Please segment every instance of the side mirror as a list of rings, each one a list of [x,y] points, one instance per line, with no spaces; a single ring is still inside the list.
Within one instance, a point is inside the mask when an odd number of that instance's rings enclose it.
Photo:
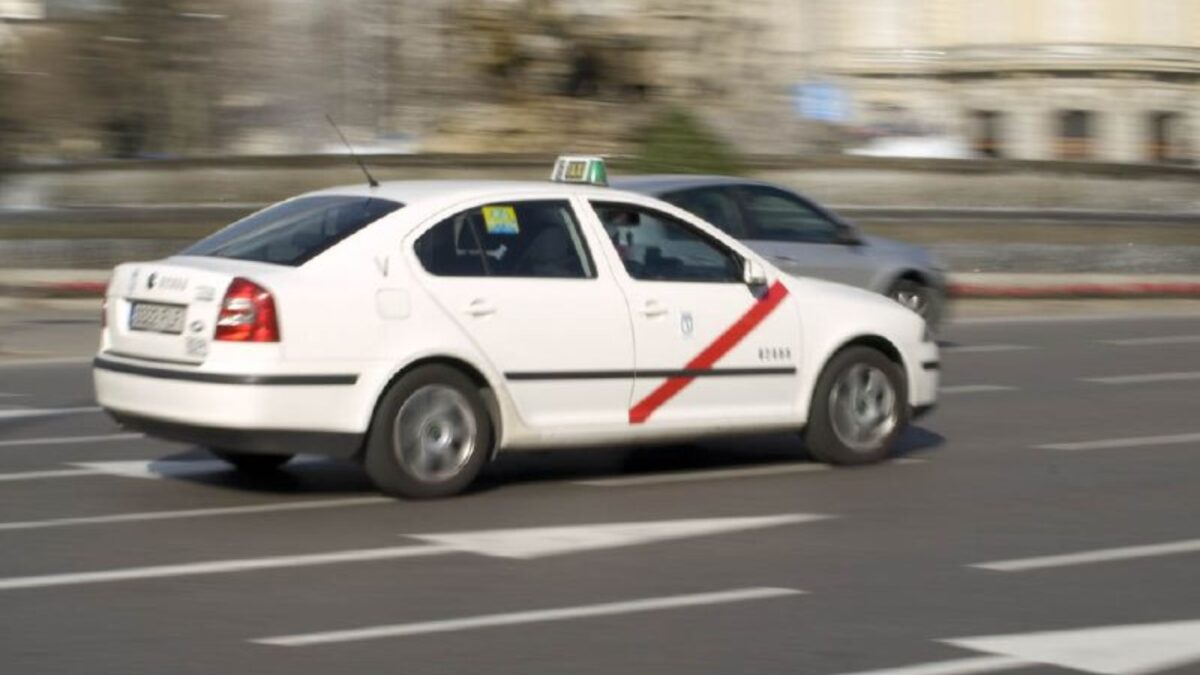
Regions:
[[[757,261],[749,259],[745,259],[743,265],[743,281],[747,286],[754,287],[766,286],[767,282],[766,272],[763,266]]]

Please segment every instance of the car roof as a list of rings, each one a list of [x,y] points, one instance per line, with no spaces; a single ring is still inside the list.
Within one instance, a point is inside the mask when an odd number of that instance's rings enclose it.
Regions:
[[[565,194],[580,194],[599,197],[612,197],[621,195],[624,191],[610,188],[580,184],[557,183],[549,181],[458,180],[413,180],[409,181],[384,181],[374,188],[364,184],[338,186],[307,193],[301,196],[319,196],[328,195],[378,197],[409,205],[422,201],[456,197],[467,199],[492,195],[500,196],[515,193],[554,196],[561,196]]]
[[[652,195],[659,195],[679,190],[727,185],[757,185],[764,184],[759,181],[737,177],[712,175],[666,174],[619,177],[611,179],[611,185],[619,189]]]

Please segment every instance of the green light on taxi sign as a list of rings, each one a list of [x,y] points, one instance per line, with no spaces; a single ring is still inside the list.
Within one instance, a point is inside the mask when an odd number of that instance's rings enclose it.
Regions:
[[[557,159],[551,177],[553,182],[588,184],[602,186],[607,186],[607,170],[603,159],[595,156],[562,156]]]

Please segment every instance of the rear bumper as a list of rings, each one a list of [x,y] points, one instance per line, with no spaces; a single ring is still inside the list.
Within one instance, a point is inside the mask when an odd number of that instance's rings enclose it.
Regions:
[[[197,368],[182,368],[102,355],[94,361],[94,378],[97,402],[119,423],[152,436],[220,448],[279,454],[312,453],[341,457],[353,456],[358,450],[366,431],[356,375],[275,373],[269,374],[220,373]]]
[[[348,433],[267,429],[240,429],[221,427],[202,426],[154,418],[107,409],[108,414],[122,427],[162,439],[200,445],[205,447],[271,454],[318,454],[337,458],[350,459],[358,454],[363,442],[363,435]]]

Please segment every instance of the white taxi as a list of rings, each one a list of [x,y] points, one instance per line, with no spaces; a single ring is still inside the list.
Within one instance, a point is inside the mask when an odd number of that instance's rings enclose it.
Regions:
[[[360,460],[383,493],[412,498],[445,496],[463,491],[498,452],[691,439],[717,434],[794,429],[813,456],[836,464],[858,464],[882,460],[909,419],[936,403],[939,351],[922,318],[885,298],[849,287],[787,275],[717,228],[666,202],[604,187],[604,165],[594,157],[559,160],[550,182],[399,182],[329,189],[300,196],[262,210],[161,261],[119,265],[107,289],[100,351],[93,363],[97,400],[121,425],[153,436],[200,444],[245,471],[274,468],[300,452]]]

